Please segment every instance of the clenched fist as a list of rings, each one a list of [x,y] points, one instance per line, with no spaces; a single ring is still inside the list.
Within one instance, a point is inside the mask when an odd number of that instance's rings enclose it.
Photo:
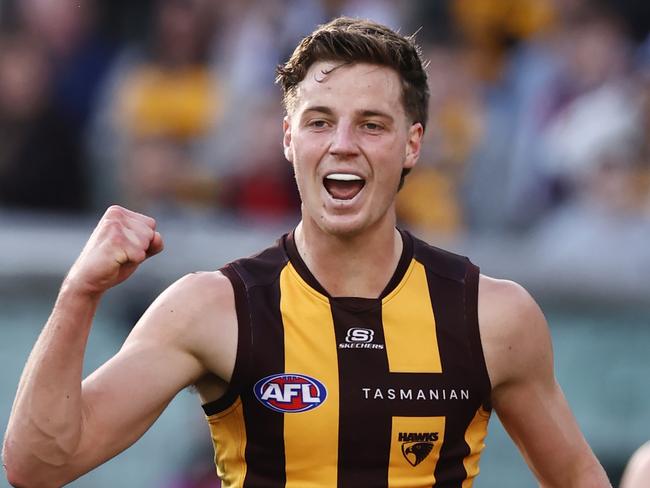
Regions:
[[[127,279],[145,259],[162,251],[163,243],[161,236],[156,230],[156,221],[152,218],[115,205],[108,208],[96,227],[78,258],[70,270],[65,281],[68,286],[72,287],[78,292],[90,295],[98,295]]]

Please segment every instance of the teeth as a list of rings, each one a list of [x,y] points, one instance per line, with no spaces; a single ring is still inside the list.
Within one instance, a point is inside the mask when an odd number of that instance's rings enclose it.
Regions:
[[[333,174],[327,175],[326,178],[329,179],[339,181],[358,181],[363,179],[359,176],[353,174],[341,173],[335,173]]]

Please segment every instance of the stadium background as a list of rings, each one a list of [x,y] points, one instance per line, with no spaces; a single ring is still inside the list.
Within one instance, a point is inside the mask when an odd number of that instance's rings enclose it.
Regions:
[[[427,143],[418,168],[409,176],[398,205],[400,223],[433,243],[469,255],[486,273],[517,280],[529,288],[547,313],[554,341],[557,374],[582,429],[615,485],[631,452],[650,437],[650,136],[650,4],[642,0],[442,0],[438,1],[340,0],[170,0],[131,2],[124,0],[0,0],[0,430],[4,431],[21,368],[53,302],[60,282],[106,205],[116,202],[157,217],[167,251],[144,265],[131,280],[108,293],[97,318],[86,360],[89,372],[114,353],[145,306],[169,283],[193,269],[210,269],[265,246],[297,222],[298,201],[289,166],[282,158],[279,89],[273,85],[273,67],[287,57],[298,39],[336,14],[373,18],[408,34],[417,31],[429,68],[432,95]],[[196,396],[184,391],[135,447],[70,486],[99,488],[114,486],[189,488],[216,487],[209,436]],[[476,488],[525,488],[536,484],[494,415]]]

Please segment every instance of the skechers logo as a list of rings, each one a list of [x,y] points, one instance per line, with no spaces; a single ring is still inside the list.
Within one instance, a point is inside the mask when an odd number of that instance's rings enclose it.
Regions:
[[[373,343],[375,332],[371,329],[356,327],[348,328],[344,343],[340,343],[338,347],[341,349],[384,349],[384,345]]]
[[[261,379],[254,386],[254,394],[259,401],[268,408],[275,411],[285,413],[296,413],[311,410],[321,405],[327,397],[327,390],[321,382],[309,376],[298,374],[276,374]]]
[[[355,327],[348,330],[346,336],[345,341],[349,343],[371,343],[374,337],[374,331],[370,329],[360,328]]]
[[[425,459],[429,456],[433,449],[434,443],[438,441],[439,436],[438,432],[420,433],[399,432],[398,437],[398,441],[402,443],[401,448],[404,458],[414,467],[421,463]]]

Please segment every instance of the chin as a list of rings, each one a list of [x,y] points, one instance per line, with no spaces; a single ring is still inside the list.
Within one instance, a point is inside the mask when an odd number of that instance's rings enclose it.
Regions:
[[[321,229],[321,230],[330,235],[342,238],[349,237],[353,237],[362,233],[366,230],[371,227],[373,223],[368,220],[366,216],[356,214],[354,215],[321,215],[319,219],[317,219],[317,224]]]

